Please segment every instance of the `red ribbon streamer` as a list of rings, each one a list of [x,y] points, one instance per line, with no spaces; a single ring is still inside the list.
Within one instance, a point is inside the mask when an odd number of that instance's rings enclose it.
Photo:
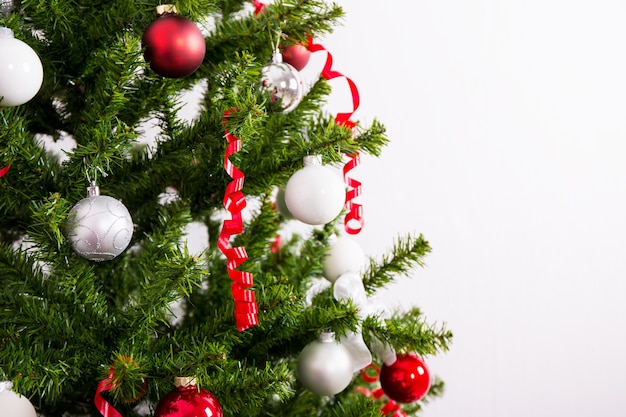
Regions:
[[[258,0],[254,0],[253,3],[255,9],[254,12],[255,16],[262,12],[266,5],[266,4]]]
[[[108,377],[99,382],[94,399],[94,403],[97,409],[102,415],[104,417],[123,417],[110,403],[106,401],[102,395],[103,392],[108,391],[116,387],[118,385],[114,382],[115,376],[115,362],[109,369]],[[133,402],[138,400],[144,394],[146,387],[146,382],[144,378],[143,383],[142,390],[137,397],[129,400],[126,402]],[[137,366],[137,363],[131,358],[126,356],[122,358],[123,360],[131,363]]]
[[[230,247],[229,242],[232,236],[243,231],[242,211],[246,206],[245,196],[242,191],[245,177],[244,173],[240,170],[228,158],[241,150],[241,140],[224,129],[225,137],[228,143],[224,158],[224,168],[233,180],[227,185],[222,205],[231,213],[231,219],[225,219],[218,240],[218,246],[227,259],[226,265],[229,276],[233,282],[231,290],[235,305],[234,309],[237,328],[240,332],[248,329],[258,324],[258,308],[255,298],[254,291],[249,289],[253,284],[253,276],[250,272],[240,271],[235,269],[248,259],[245,247]],[[229,109],[224,114],[224,123],[231,113]]]
[[[361,195],[361,183],[348,175],[351,170],[357,167],[360,163],[360,157],[358,152],[351,155],[346,155],[350,158],[343,168],[344,181],[349,188],[346,194],[345,208],[347,209],[347,213],[344,219],[344,228],[348,234],[358,234],[364,226],[363,209],[362,205],[355,202],[354,200]],[[321,74],[327,81],[335,78],[344,77],[348,84],[352,99],[353,111],[345,113],[338,113],[335,118],[336,124],[345,126],[350,129],[354,129],[356,125],[350,118],[360,105],[360,97],[355,83],[349,78],[332,68],[333,59],[331,53],[324,47],[320,44],[316,44],[310,36],[307,47],[311,52],[324,51],[327,53],[327,58]],[[259,0],[253,0],[253,4],[255,8],[255,15],[257,15],[267,6]]]
[[[381,412],[384,417],[393,413],[390,417],[407,417],[406,413],[401,409],[398,403],[390,399],[381,408]],[[361,376],[364,381],[368,383],[373,383],[378,381],[380,373],[380,369],[374,364],[371,364],[361,370]],[[367,397],[372,397],[375,399],[379,399],[386,395],[381,387],[371,390],[364,387],[357,387],[358,391]],[[370,374],[370,370],[372,370],[374,374]]]
[[[361,195],[361,183],[349,175],[349,172],[360,164],[360,156],[358,152],[347,156],[349,159],[343,168],[344,180],[349,187],[347,192],[345,205],[347,213],[344,219],[344,228],[348,234],[358,234],[364,226],[363,211],[362,205],[355,202],[354,200]],[[314,43],[313,39],[309,38],[307,47],[311,52],[324,51],[327,53],[327,59],[321,72],[321,76],[328,80],[341,77],[345,78],[349,86],[352,99],[353,111],[344,113],[337,113],[335,118],[336,124],[341,125],[350,129],[354,129],[356,125],[350,118],[360,105],[360,99],[357,87],[353,81],[341,73],[332,68],[333,59],[331,53],[320,44]]]
[[[10,165],[7,165],[7,166],[1,169],[0,170],[0,178],[7,174],[10,168]]]

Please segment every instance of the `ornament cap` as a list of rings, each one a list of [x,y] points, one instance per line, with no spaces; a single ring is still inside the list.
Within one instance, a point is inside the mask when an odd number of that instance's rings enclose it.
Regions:
[[[303,158],[303,164],[305,167],[310,166],[319,166],[323,165],[322,159],[322,155],[308,155]]]
[[[277,64],[281,63],[283,62],[283,58],[282,54],[278,48],[276,48],[273,53],[272,56],[272,63]]]
[[[195,376],[191,376],[181,377],[178,376],[174,378],[174,385],[177,387],[182,387],[195,386],[197,383],[196,378]]]
[[[0,392],[7,391],[11,391],[13,387],[13,382],[9,381],[0,381]]]
[[[5,27],[0,27],[0,38],[14,38],[14,33],[12,29]]]
[[[158,5],[156,8],[156,12],[158,16],[160,16],[170,14],[177,14],[177,10],[175,5],[171,4],[164,4],[162,5]]]
[[[87,187],[87,197],[95,197],[100,195],[100,190],[95,181],[92,181],[89,187]]]
[[[320,342],[327,343],[335,342],[336,341],[334,332],[330,330],[324,330],[319,334],[318,339]]]

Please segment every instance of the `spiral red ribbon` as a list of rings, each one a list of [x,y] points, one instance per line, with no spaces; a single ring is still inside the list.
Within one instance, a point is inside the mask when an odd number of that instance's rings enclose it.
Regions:
[[[231,213],[231,219],[225,219],[218,240],[218,246],[227,259],[226,267],[232,282],[232,295],[235,305],[235,318],[237,327],[240,332],[248,329],[258,324],[258,306],[255,300],[254,291],[249,289],[253,284],[253,276],[250,272],[240,271],[235,269],[248,259],[245,247],[229,247],[229,241],[233,235],[242,233],[243,229],[242,211],[246,206],[245,196],[242,191],[245,177],[244,173],[240,170],[228,158],[241,150],[241,140],[233,135],[225,128],[225,138],[228,143],[224,158],[224,169],[233,180],[227,185],[222,205]],[[224,113],[224,125],[231,112],[227,109]]]
[[[401,409],[399,404],[390,399],[381,408],[381,412],[383,416],[398,417],[407,417],[406,413]],[[373,383],[378,381],[380,373],[380,369],[374,364],[371,364],[361,370],[361,376],[364,381],[368,383]],[[381,387],[371,390],[364,387],[357,387],[357,391],[368,397],[372,397],[375,399],[379,399],[386,395]],[[369,374],[370,370],[373,370],[374,375]]]
[[[8,172],[10,168],[10,165],[7,165],[7,166],[1,169],[0,170],[0,178],[6,175]]]
[[[360,156],[358,152],[347,155],[349,159],[344,165],[343,170],[344,180],[348,187],[346,194],[345,208],[347,209],[347,213],[344,219],[344,228],[348,234],[358,234],[364,226],[363,211],[362,205],[355,202],[354,200],[361,195],[361,183],[349,175],[349,172],[360,164]],[[311,52],[324,51],[327,53],[326,61],[320,75],[325,79],[329,80],[342,77],[346,79],[350,90],[352,101],[353,110],[349,112],[337,113],[335,120],[336,124],[341,125],[350,129],[354,129],[356,125],[350,118],[358,108],[360,104],[360,97],[355,83],[349,78],[332,68],[333,60],[331,53],[320,44],[315,43],[313,39],[309,37],[307,47]]]
[[[102,395],[103,392],[111,390],[117,386],[114,381],[115,377],[115,361],[109,369],[108,377],[99,382],[94,399],[94,403],[97,409],[102,415],[104,417],[123,417],[110,403],[106,401]],[[146,382],[144,378],[143,383],[142,390],[137,397],[129,400],[126,402],[133,402],[142,397],[145,392],[146,386]],[[131,358],[126,356],[119,359],[129,362],[137,366],[137,363]]]
[[[258,0],[254,0],[253,2],[254,10],[255,8],[254,12],[255,16],[262,12],[266,5],[266,4]]]

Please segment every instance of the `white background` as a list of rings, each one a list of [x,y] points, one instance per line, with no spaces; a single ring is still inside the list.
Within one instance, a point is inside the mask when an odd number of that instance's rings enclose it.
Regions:
[[[434,248],[425,268],[402,280],[384,296],[391,305],[419,305],[433,322],[446,322],[456,335],[450,353],[429,360],[431,371],[447,380],[446,396],[426,406],[425,417],[549,417],[626,416],[626,164],[626,1],[506,0],[376,1],[339,1],[347,13],[344,25],[320,42],[334,55],[334,68],[351,78],[358,85],[362,103],[354,118],[369,123],[375,116],[386,125],[392,142],[380,159],[365,159],[357,176],[362,182],[367,226],[357,238],[368,255],[377,256],[388,249],[395,236],[409,232],[423,232]]]

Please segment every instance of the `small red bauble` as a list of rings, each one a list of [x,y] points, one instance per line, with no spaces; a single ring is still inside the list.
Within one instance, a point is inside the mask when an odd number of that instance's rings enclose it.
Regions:
[[[177,387],[164,396],[159,402],[154,413],[154,417],[223,417],[223,413],[220,405],[216,397],[207,390],[202,388],[198,388],[194,383],[195,379],[191,378],[178,378],[174,381]]]
[[[195,23],[184,17],[171,12],[170,9],[158,9],[159,16],[146,29],[142,38],[142,45],[144,49],[144,57],[154,72],[164,77],[171,78],[183,78],[192,74],[199,68],[203,61],[206,50],[205,38]]]
[[[422,399],[427,393],[430,387],[431,379],[427,365],[423,362],[421,358],[414,353],[410,353],[406,355],[398,355],[397,359],[392,365],[383,365],[380,374],[380,383],[383,390],[386,395],[393,400],[402,403],[411,403]]]
[[[283,61],[293,66],[296,70],[301,71],[307,64],[310,58],[310,52],[305,45],[300,44],[296,44],[286,47],[283,51]]]

